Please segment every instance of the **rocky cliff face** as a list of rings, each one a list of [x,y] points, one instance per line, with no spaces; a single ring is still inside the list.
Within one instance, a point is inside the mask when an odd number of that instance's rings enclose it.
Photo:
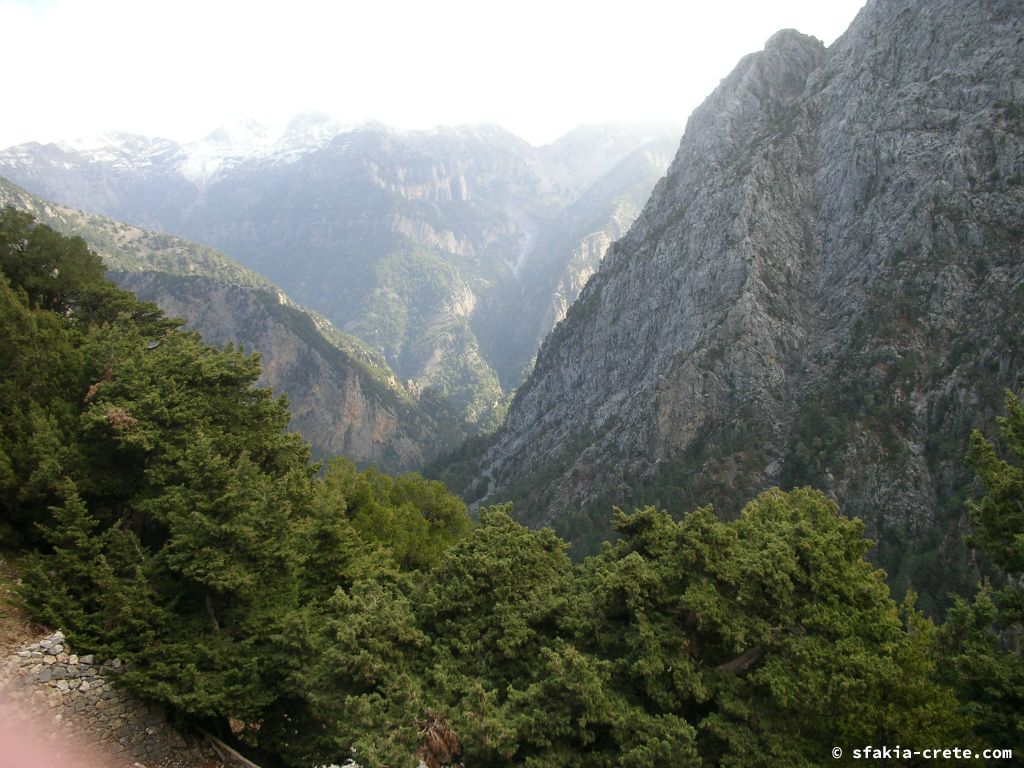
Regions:
[[[388,472],[416,470],[453,445],[464,435],[457,415],[442,402],[423,403],[402,392],[395,381],[387,381],[330,342],[320,332],[314,319],[276,294],[227,284],[202,276],[183,277],[153,272],[111,273],[118,285],[161,307],[170,316],[188,318],[187,328],[199,331],[206,342],[219,346],[231,343],[261,355],[262,374],[257,384],[287,395],[291,416],[291,428],[310,440],[316,457],[346,456],[362,466],[374,465]]]
[[[960,461],[971,426],[988,424],[1001,406],[1001,389],[1021,386],[1024,301],[1024,18],[1012,0],[872,0],[832,48],[790,30],[775,34],[762,52],[746,57],[692,116],[675,159],[627,236],[615,243],[571,310],[541,348],[534,372],[517,394],[504,426],[476,468],[469,495],[520,501],[520,514],[533,522],[555,522],[579,541],[607,534],[600,524],[610,505],[649,502],[680,512],[711,501],[726,515],[765,486],[813,483],[837,496],[846,514],[862,516],[880,542],[877,555],[895,579],[938,594],[961,565],[955,546],[968,477]]]
[[[113,136],[91,145],[23,145],[0,153],[0,172],[34,192],[80,208],[210,244],[260,272],[383,355],[400,380],[415,389],[434,388],[479,427],[496,425],[511,390],[523,379],[540,342],[598,264],[608,242],[622,234],[664,170],[679,139],[676,128],[602,125],[576,130],[550,146],[535,148],[497,127],[479,126],[421,132],[397,132],[375,124],[347,130],[306,116],[275,144],[249,126],[234,144],[224,130],[188,147],[132,136]]]
[[[199,331],[207,342],[220,346],[231,343],[261,355],[262,374],[258,383],[288,397],[292,418],[291,427],[306,437],[318,457],[345,455],[361,465],[373,464],[389,472],[415,470],[452,447],[466,434],[458,414],[432,393],[410,393],[396,381],[383,360],[356,340],[341,333],[327,321],[299,307],[267,279],[244,268],[214,250],[41,200],[0,178],[0,203],[31,211],[39,221],[65,233],[81,235],[107,262],[111,277],[124,288],[160,306],[169,316],[187,318],[188,327]]]

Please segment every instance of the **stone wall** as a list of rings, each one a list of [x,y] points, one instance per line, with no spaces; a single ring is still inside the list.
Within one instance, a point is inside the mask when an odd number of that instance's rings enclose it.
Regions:
[[[196,768],[217,765],[209,748],[184,738],[169,725],[161,708],[139,700],[117,685],[117,677],[124,669],[117,659],[100,663],[91,656],[74,654],[59,630],[47,638],[19,649],[0,659],[0,693],[18,713],[30,717],[35,724],[41,724],[58,737],[84,742],[109,754],[113,765],[152,768]]]

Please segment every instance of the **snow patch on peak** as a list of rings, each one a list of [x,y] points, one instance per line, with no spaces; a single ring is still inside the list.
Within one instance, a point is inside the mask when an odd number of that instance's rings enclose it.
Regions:
[[[287,146],[319,144],[328,141],[335,135],[349,129],[326,113],[313,111],[307,111],[295,115],[288,123],[278,143]]]
[[[282,135],[275,144],[273,153],[275,161],[286,162],[293,161],[302,154],[325,147],[338,135],[353,130],[353,126],[343,124],[324,112],[307,111],[298,114],[290,120]]]
[[[293,117],[280,136],[273,135],[264,126],[253,120],[238,120],[220,127],[202,139],[183,146],[178,169],[187,179],[198,185],[206,184],[221,174],[245,162],[251,161],[270,162],[293,162],[301,155],[324,147],[337,135],[350,129],[326,114],[317,112],[304,112]]]
[[[100,163],[110,165],[123,170],[133,170],[150,166],[157,156],[167,154],[177,149],[177,144],[169,140],[161,138],[152,138],[130,133],[116,131],[64,141],[60,141],[49,145],[65,155],[77,156],[88,163]]]
[[[223,171],[236,166],[245,160],[265,154],[268,148],[273,145],[273,140],[266,128],[254,120],[237,119],[223,124],[198,141],[191,142],[181,147],[181,156],[177,166],[180,173],[188,180],[198,185],[208,183]]]

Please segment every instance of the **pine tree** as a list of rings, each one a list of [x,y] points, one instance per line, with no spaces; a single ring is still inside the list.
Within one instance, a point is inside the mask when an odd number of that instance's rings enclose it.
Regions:
[[[547,698],[542,707],[527,706],[521,694],[541,699],[540,685],[563,649],[555,640],[558,618],[565,610],[572,571],[565,544],[548,529],[534,532],[512,521],[506,508],[481,510],[479,522],[470,536],[446,551],[440,563],[429,572],[415,603],[419,624],[431,639],[429,664],[425,673],[435,726],[459,739],[465,763],[496,766],[534,764],[553,757],[550,750],[575,743],[574,734],[564,733],[556,746],[552,744],[549,731],[556,697]],[[550,685],[571,687],[574,682],[549,680]]]
[[[948,677],[957,686],[967,719],[972,720],[979,738],[985,745],[1024,744],[1024,590],[1020,587],[1024,573],[1024,405],[1016,395],[1006,392],[1006,416],[997,420],[1005,449],[1002,459],[996,446],[977,431],[973,433],[967,459],[985,493],[981,498],[967,504],[974,532],[969,540],[998,566],[1001,588],[986,581],[972,601],[956,597],[943,628]]]
[[[949,738],[957,732],[952,692],[935,682],[934,644],[927,621],[908,606],[902,613],[889,596],[883,574],[864,560],[869,547],[861,523],[838,516],[835,504],[818,492],[802,489],[786,493],[772,489],[748,504],[735,522],[721,522],[705,507],[676,522],[650,508],[616,518],[623,541],[586,563],[571,619],[580,649],[612,662],[611,688],[626,706],[623,722],[640,722],[639,733],[658,733],[657,718],[678,718],[690,728],[690,742],[679,725],[674,762],[691,761],[694,747],[706,765],[819,765],[825,758],[825,746],[858,743],[926,743]],[[656,765],[644,743],[622,729],[610,733],[635,765]]]

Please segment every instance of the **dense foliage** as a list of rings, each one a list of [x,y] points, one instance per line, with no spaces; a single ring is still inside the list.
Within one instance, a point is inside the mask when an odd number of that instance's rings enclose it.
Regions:
[[[957,597],[943,630],[944,651],[949,661],[947,672],[951,683],[957,686],[966,716],[974,720],[979,735],[991,743],[1000,741],[1024,745],[1024,588],[1021,580],[1024,575],[1024,405],[1018,397],[1008,393],[1006,400],[1007,415],[999,420],[1001,434],[1007,450],[1005,459],[1000,457],[995,446],[977,432],[973,433],[967,459],[986,493],[980,499],[969,503],[968,509],[975,532],[970,541],[990,558],[999,570],[1001,586],[986,581],[972,601]]]
[[[321,472],[298,437],[287,433],[285,403],[254,387],[259,361],[234,349],[214,350],[155,309],[102,281],[102,266],[79,239],[66,239],[10,210],[0,214],[0,367],[0,520],[5,540],[27,550],[23,597],[38,619],[65,629],[78,649],[122,656],[130,665],[124,683],[193,720],[237,738],[272,765],[342,764],[353,753],[362,766],[564,766],[809,766],[831,761],[830,747],[863,744],[1008,746],[1021,743],[1024,677],[1020,654],[1022,539],[1024,408],[1011,398],[1003,433],[1016,464],[976,435],[969,459],[987,493],[971,507],[978,543],[1012,579],[959,603],[939,630],[908,601],[893,603],[882,572],[868,563],[862,524],[841,516],[834,502],[812,489],[766,491],[726,523],[705,507],[677,521],[651,507],[614,517],[619,541],[577,565],[551,530],[531,531],[513,521],[505,508],[484,509],[472,526],[464,505],[440,484],[412,475],[394,478],[336,459]]]
[[[215,727],[229,716],[254,726],[293,716],[288,703],[304,645],[311,642],[338,588],[405,567],[429,568],[442,551],[469,530],[465,507],[439,484],[411,475],[393,479],[338,461],[320,478],[302,439],[285,431],[288,419],[285,401],[252,386],[259,374],[259,360],[230,347],[220,351],[204,345],[197,334],[178,331],[180,323],[104,281],[102,263],[78,238],[65,238],[9,208],[0,215],[0,302],[3,377],[0,389],[4,417],[0,437],[0,521],[6,541],[39,551],[25,564],[25,597],[39,620],[64,627],[78,647],[121,657],[133,663],[126,679],[133,687]],[[275,753],[285,749],[264,735],[259,746]]]

